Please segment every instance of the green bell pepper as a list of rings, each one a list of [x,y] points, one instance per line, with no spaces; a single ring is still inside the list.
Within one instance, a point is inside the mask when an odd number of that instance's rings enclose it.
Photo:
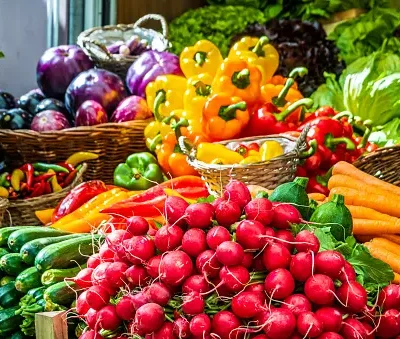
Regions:
[[[163,182],[163,172],[159,166],[156,158],[151,153],[145,152],[131,154],[127,159],[126,162],[118,165],[114,172],[114,185],[125,188],[132,191],[141,190],[145,190],[159,183]]]

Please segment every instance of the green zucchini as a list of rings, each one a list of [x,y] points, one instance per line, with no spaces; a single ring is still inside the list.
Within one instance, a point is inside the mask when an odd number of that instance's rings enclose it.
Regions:
[[[40,287],[42,285],[41,282],[41,273],[35,268],[37,267],[30,267],[21,272],[16,278],[15,282],[15,286],[17,290],[25,293],[34,288]]]
[[[6,335],[10,336],[11,334],[17,330],[22,322],[22,318],[21,316],[16,314],[16,311],[20,308],[18,306],[5,309],[0,311],[0,335]]]
[[[11,282],[14,282],[15,281],[15,277],[9,276],[3,276],[5,277],[1,278],[0,283],[0,287],[5,285]]]
[[[23,229],[29,228],[29,226],[17,226],[15,227],[5,227],[0,229],[0,246],[7,246],[8,242],[8,239],[11,234],[12,233],[18,230]]]
[[[8,254],[10,253],[8,249],[4,248],[0,248],[0,258],[4,255]]]
[[[24,229],[18,230],[14,232],[9,236],[8,241],[8,245],[10,249],[14,252],[19,253],[23,245],[28,242],[35,239],[49,237],[54,237],[72,234],[69,232],[62,231],[48,227],[39,227],[32,229]]]
[[[38,270],[42,272],[54,268],[71,268],[77,264],[81,264],[87,261],[87,256],[93,254],[93,243],[101,237],[95,235],[88,235],[69,240],[47,246],[38,253],[35,259],[35,265]]]
[[[7,274],[12,276],[16,276],[21,272],[28,267],[23,261],[21,257],[18,253],[11,253],[1,257],[0,262],[0,266],[3,271]]]
[[[21,331],[20,331],[13,333],[10,338],[11,339],[28,339],[29,337],[24,335]]]
[[[65,306],[69,306],[76,298],[76,291],[78,288],[76,284],[72,282],[59,282],[47,288],[44,293],[44,300],[49,303],[52,303]]]
[[[84,265],[84,266],[67,269],[50,269],[44,272],[41,277],[41,281],[42,285],[47,286],[49,286],[59,282],[64,281],[65,278],[74,278],[82,269],[86,267],[86,265]]]
[[[44,292],[46,289],[46,287],[42,286],[40,287],[34,288],[28,291],[27,294],[28,295],[38,300],[43,298]]]
[[[345,241],[346,238],[352,234],[353,225],[353,221],[351,213],[345,205],[344,201],[344,197],[342,195],[334,194],[331,201],[318,206],[310,218],[310,222],[315,223],[317,225],[321,225],[321,227],[328,226],[332,235],[339,241]]]
[[[21,292],[17,291],[13,282],[10,283],[5,285],[0,288],[0,305],[5,308],[6,308],[18,305],[20,299],[23,294]]]

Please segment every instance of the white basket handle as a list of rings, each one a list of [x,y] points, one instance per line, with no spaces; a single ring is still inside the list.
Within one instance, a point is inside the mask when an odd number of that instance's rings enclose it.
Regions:
[[[168,27],[166,19],[161,15],[157,14],[147,14],[139,19],[134,23],[134,27],[139,27],[143,24],[150,20],[152,20],[159,21],[161,25],[162,29],[162,35],[166,38],[167,38],[168,32]]]

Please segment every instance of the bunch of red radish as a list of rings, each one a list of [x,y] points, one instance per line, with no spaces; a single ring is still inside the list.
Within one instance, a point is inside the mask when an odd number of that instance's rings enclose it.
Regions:
[[[393,338],[400,334],[400,288],[396,285],[388,285],[380,294],[375,307],[367,307],[367,292],[356,280],[356,274],[352,266],[336,251],[320,251],[319,241],[312,232],[304,230],[294,236],[290,230],[290,223],[301,223],[301,215],[294,206],[284,203],[272,203],[266,198],[252,199],[248,188],[242,182],[232,181],[226,186],[223,197],[211,203],[198,203],[190,205],[180,197],[168,197],[164,213],[168,223],[157,230],[150,229],[147,221],[139,216],[128,219],[128,229],[112,231],[98,252],[89,258],[87,268],[81,271],[74,280],[84,291],[77,300],[76,311],[88,324],[88,330],[79,339],[98,339],[115,334],[115,338],[194,339],[286,339],[291,338],[350,339]]]

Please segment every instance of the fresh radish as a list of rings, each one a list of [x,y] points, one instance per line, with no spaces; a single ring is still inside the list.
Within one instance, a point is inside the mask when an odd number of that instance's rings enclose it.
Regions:
[[[203,293],[207,292],[210,288],[209,284],[203,275],[192,275],[186,279],[182,286],[182,292],[186,294],[187,294],[194,291],[194,292]]]
[[[279,229],[289,229],[291,224],[297,224],[301,223],[302,217],[299,211],[293,206],[289,204],[285,203],[277,203],[273,205],[273,217],[271,223],[272,226]]]
[[[400,313],[398,310],[394,309],[390,309],[390,310],[385,311],[381,317],[380,318],[379,325],[377,331],[377,336],[381,338],[391,338],[395,337],[400,334]]]
[[[145,288],[143,292],[148,295],[148,296],[151,301],[152,302],[160,305],[163,306],[167,305],[172,296],[170,290],[163,283],[157,282],[155,282]]]
[[[378,298],[377,305],[381,307],[383,311],[385,311],[391,309],[399,309],[400,307],[400,286],[396,284],[390,284],[382,289],[379,294]]]
[[[244,249],[257,250],[262,249],[265,243],[265,237],[264,239],[265,232],[265,228],[261,222],[253,220],[242,220],[238,225],[236,231],[236,240]]]
[[[160,263],[160,277],[163,282],[169,285],[173,286],[177,286],[183,284],[184,280],[190,276],[193,270],[193,265],[191,260],[189,256],[185,252],[181,251],[171,251],[164,255]]]
[[[356,280],[356,273],[352,265],[347,261],[345,261],[344,266],[342,270],[339,275],[338,279],[342,282],[348,281],[352,281]]]
[[[242,263],[241,261],[240,265],[246,267],[244,268],[250,269],[252,266],[254,257],[252,253],[248,252],[245,252],[243,258]]]
[[[262,329],[269,323],[269,319],[271,314],[271,310],[276,307],[271,305],[268,309],[268,307],[269,306],[265,305],[264,309],[256,314],[256,316],[252,319],[252,323],[258,328],[256,329]]]
[[[150,239],[145,236],[133,236],[132,238],[123,241],[123,247],[126,253],[127,259],[133,264],[140,264],[154,256],[155,252],[155,248],[153,240]]]
[[[363,320],[362,324],[366,330],[367,334],[367,339],[375,339],[376,328],[371,326],[370,324],[364,321]],[[397,335],[396,339],[400,338]]]
[[[117,288],[125,286],[126,283],[125,278],[125,273],[128,268],[128,265],[122,262],[112,262],[114,263],[110,263],[106,269],[106,276],[107,284],[113,288]]]
[[[196,259],[196,267],[198,271],[199,272],[206,275],[211,278],[214,278],[218,276],[221,267],[222,267],[218,260],[217,260],[215,251],[211,250],[207,250],[198,255]]]
[[[217,335],[220,339],[236,339],[235,330],[242,325],[241,321],[231,312],[227,311],[221,311],[216,313],[212,319],[212,333]]]
[[[112,331],[117,329],[120,325],[122,321],[121,320],[118,316],[116,312],[116,307],[113,305],[108,305],[106,306],[105,306],[97,312],[97,321],[101,329],[106,330]]]
[[[241,210],[239,205],[233,201],[229,200],[230,201],[221,201],[215,210],[215,217],[219,225],[221,225],[225,227],[228,227],[238,221],[241,215]]]
[[[284,299],[282,306],[280,307],[282,308],[286,308],[290,310],[297,318],[299,314],[312,311],[312,306],[309,300],[302,294],[293,294]]]
[[[188,254],[193,257],[196,257],[201,253],[207,249],[206,237],[206,233],[202,230],[198,228],[194,228],[187,230],[184,234],[182,240],[182,250]]]
[[[337,308],[333,307],[323,307],[319,309],[318,309],[315,314],[318,319],[322,322],[323,326],[325,332],[334,332],[338,333],[340,331],[342,324],[342,314]]]
[[[91,330],[89,331],[84,333],[78,338],[81,339],[104,339],[104,337],[102,336],[97,332],[93,330]]]
[[[245,291],[248,292],[253,292],[260,293],[264,294],[265,290],[264,289],[264,284],[262,283],[249,283],[251,284],[247,285]]]
[[[160,329],[152,334],[151,337],[151,339],[177,339],[173,332],[173,324],[169,322],[164,322],[164,323]]]
[[[114,231],[107,235],[106,242],[109,246],[111,249],[115,251],[118,246],[125,240],[132,238],[132,234],[129,232],[125,230],[114,230]]]
[[[90,308],[85,315],[85,320],[90,329],[94,330],[98,329],[97,316],[97,311],[91,308]]]
[[[185,216],[185,212],[189,204],[182,198],[174,196],[169,196],[166,198],[164,210],[164,215],[166,219],[170,225],[175,225],[179,226],[184,224],[185,222],[184,218]]]
[[[111,249],[107,243],[103,243],[100,247],[99,251],[99,255],[102,262],[112,262],[117,257],[117,253],[115,249]]]
[[[139,236],[146,235],[149,230],[149,225],[148,221],[144,218],[140,216],[130,216],[126,221],[127,228],[126,229],[128,232],[135,236]]]
[[[262,334],[259,334],[254,337],[252,338],[255,339],[268,339],[266,335]],[[293,339],[293,335],[292,338]]]
[[[173,332],[175,336],[181,339],[185,339],[190,337],[190,326],[189,321],[182,317],[180,317],[174,321],[173,326]]]
[[[275,308],[271,309],[269,318],[265,327],[264,328],[265,333],[269,339],[285,339],[290,338],[294,331],[296,327],[296,318],[290,310],[281,308]]]
[[[108,303],[110,299],[110,295],[105,287],[99,286],[91,286],[87,291],[86,296],[87,302],[90,307],[95,310],[99,310],[108,304]]]
[[[152,333],[160,329],[164,322],[165,318],[164,310],[160,305],[153,303],[149,303],[142,306],[136,311],[134,323],[138,330],[143,332],[147,334]]]
[[[291,259],[291,255],[288,249],[284,246],[278,243],[270,243],[265,249],[263,253],[263,261],[264,265],[269,272],[278,268],[289,268]]]
[[[299,314],[299,315],[297,319],[297,330],[299,334],[304,336],[308,338],[315,338],[322,334],[323,330],[323,325],[322,323],[316,316],[313,312],[306,312]]]
[[[295,283],[293,278],[289,271],[283,268],[279,268],[272,271],[266,276],[265,283],[265,290],[268,295],[273,299],[282,300],[286,298],[293,293],[295,287]]]
[[[263,258],[260,254],[259,256],[255,257],[253,261],[252,267],[254,271],[264,271],[266,269],[264,265]]]
[[[254,220],[260,222],[264,226],[268,226],[273,219],[274,214],[273,209],[272,203],[268,199],[264,198],[257,198],[252,200],[246,205],[244,209],[246,216],[246,220]]]
[[[149,296],[142,291],[142,292],[137,293],[132,295],[132,300],[135,310],[139,309],[142,306],[151,302]]]
[[[344,339],[366,339],[367,337],[367,332],[365,328],[361,322],[353,318],[348,318],[343,321],[342,328],[340,332]]]
[[[75,284],[76,283],[78,287],[83,288],[88,288],[92,286],[92,276],[94,269],[92,268],[84,268],[78,273],[74,279]]]
[[[248,188],[243,182],[236,180],[231,180],[225,187],[225,189],[223,195],[224,199],[228,201],[232,201],[238,204],[241,210],[251,201],[251,196],[250,192]]]
[[[293,251],[294,247],[295,238],[291,231],[287,230],[278,230],[275,234],[276,239],[277,237],[276,241],[284,246],[291,252]]]
[[[211,204],[214,208],[214,209],[223,201],[224,201],[226,200],[222,197],[219,197],[215,199]]]
[[[182,311],[186,314],[191,316],[199,314],[204,312],[205,303],[203,298],[199,292],[195,292],[193,291],[188,294],[183,296]]]
[[[159,271],[160,264],[162,256],[160,255],[150,258],[146,265],[146,270],[149,276],[153,278],[158,278],[160,274]]]
[[[81,316],[83,316],[89,311],[90,307],[90,306],[87,302],[87,291],[82,292],[77,299],[76,305],[76,309],[77,313]]]
[[[226,266],[233,266],[240,265],[243,260],[244,254],[244,250],[242,246],[236,242],[232,241],[225,241],[218,246],[216,250],[216,256],[218,261],[222,264]]]
[[[231,238],[231,236],[229,232],[225,227],[219,226],[215,226],[208,231],[206,237],[206,241],[209,248],[215,250],[219,245],[225,241],[229,241]]]
[[[313,272],[313,256],[311,252],[300,252],[292,256],[292,257],[290,265],[290,272],[296,281],[303,282],[305,282],[308,278],[312,276]]]
[[[128,268],[125,272],[126,279],[127,279],[130,284],[131,287],[142,287],[147,284],[147,282],[149,278],[149,276],[146,270],[143,266],[139,265],[132,265],[132,266]]]
[[[189,205],[186,209],[185,214],[186,218],[186,222],[189,228],[193,228],[206,229],[212,225],[212,221],[214,217],[214,208],[211,204],[207,203],[194,203],[196,204]]]
[[[120,299],[116,305],[116,313],[119,318],[126,321],[131,321],[129,320],[135,319],[134,318],[136,311],[133,300],[132,299],[132,295],[129,294],[124,296]]]
[[[256,292],[248,292],[244,291],[234,296],[231,303],[231,307],[234,314],[240,318],[244,319],[251,318],[255,317],[262,309],[264,301],[263,294]]]
[[[95,269],[101,262],[100,255],[97,253],[90,256],[87,262],[87,267],[90,268]]]
[[[274,229],[270,227],[265,227],[265,243],[268,244],[274,243],[276,239],[276,234]]]
[[[93,285],[100,285],[107,281],[107,279],[106,270],[111,263],[109,262],[103,262],[94,269],[92,275],[92,281]]]
[[[343,305],[345,305],[346,309],[352,312],[357,313],[364,311],[366,308],[368,299],[366,291],[362,285],[355,281],[351,281],[349,282],[345,282],[337,289],[336,293],[338,298]]]
[[[233,292],[238,292],[242,290],[247,285],[250,280],[250,276],[249,272],[245,267],[241,266],[233,266],[229,267],[225,266],[219,271],[219,276],[221,280],[228,289]]]
[[[335,288],[333,280],[329,277],[325,275],[320,274],[316,274],[308,278],[304,286],[304,292],[307,298],[313,303],[319,305],[329,305],[333,303],[334,299],[334,292]]]
[[[343,338],[340,334],[333,332],[325,332],[321,334],[317,339],[343,339]]]
[[[164,252],[170,251],[175,249],[181,245],[184,232],[180,227],[175,225],[171,226],[165,225],[160,228],[157,232],[154,239],[154,243],[159,251]]]
[[[190,322],[189,326],[191,334],[195,336],[202,337],[205,335],[209,334],[211,330],[211,321],[208,315],[206,314],[198,314],[193,317]]]
[[[343,257],[339,252],[331,250],[326,250],[320,252],[316,254],[315,259],[315,267],[316,273],[324,274],[330,277],[334,280],[338,279],[341,272],[344,269],[345,261]]]
[[[298,252],[306,252],[310,251],[314,253],[318,253],[320,246],[319,240],[318,239],[314,234],[307,230],[303,230],[298,233],[295,238],[295,243],[296,241],[295,247]]]

